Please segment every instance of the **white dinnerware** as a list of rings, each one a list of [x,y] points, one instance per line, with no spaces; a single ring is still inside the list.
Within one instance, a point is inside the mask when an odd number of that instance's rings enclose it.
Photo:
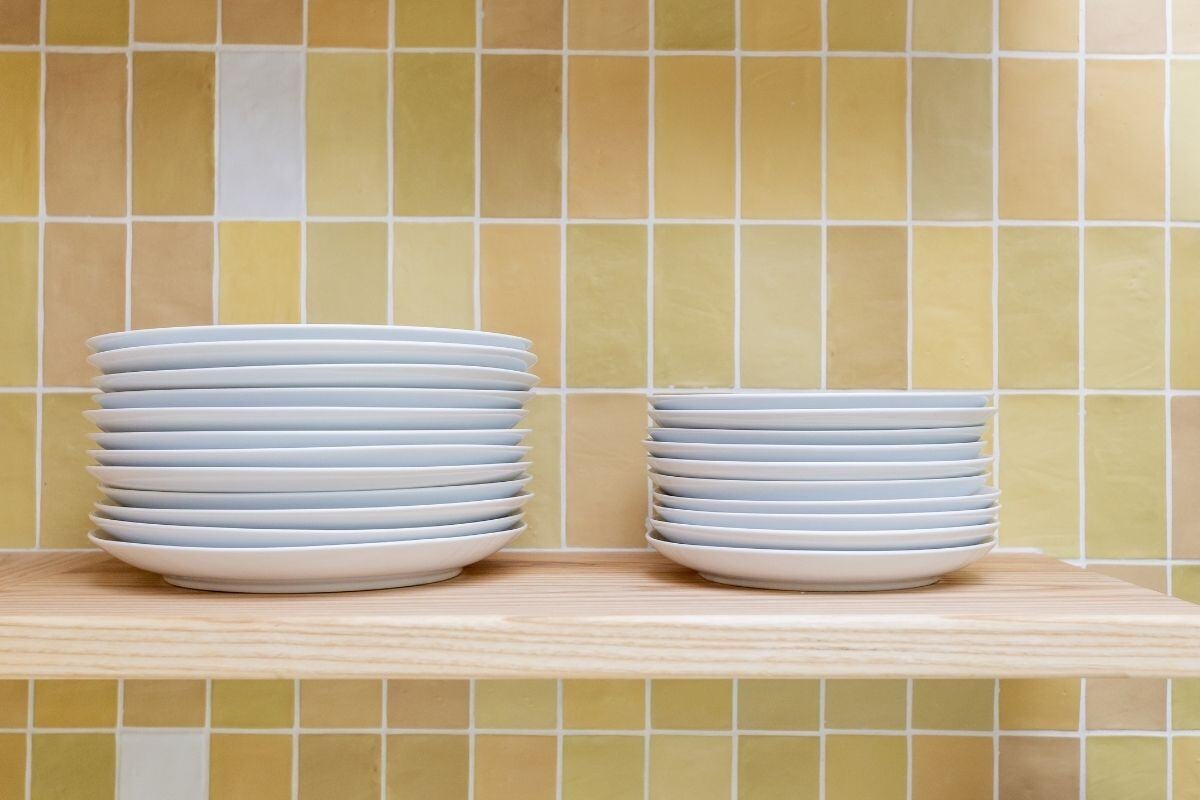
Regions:
[[[445,364],[319,364],[207,367],[115,373],[97,376],[93,382],[104,392],[140,390],[199,388],[347,387],[412,388],[491,390],[527,390],[539,381],[532,373],[509,369]]]
[[[344,324],[236,324],[169,327],[115,332],[99,335],[86,340],[88,347],[97,352],[129,347],[196,342],[279,340],[347,340],[433,342],[456,343],[505,347],[528,350],[532,343],[527,339],[507,334],[450,328]]]

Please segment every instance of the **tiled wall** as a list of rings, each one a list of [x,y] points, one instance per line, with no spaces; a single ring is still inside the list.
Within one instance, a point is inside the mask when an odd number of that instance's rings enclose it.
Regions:
[[[1005,545],[1030,545],[1181,597],[1200,598],[1200,150],[1200,0],[459,0],[0,0],[0,548],[81,547],[93,488],[84,471],[85,337],[128,326],[248,321],[385,322],[487,327],[531,336],[542,359],[531,420],[537,467],[527,546],[639,547],[646,508],[641,446],[647,386],[981,388],[997,395],[1002,419],[995,432]],[[1200,799],[1200,682],[1083,681],[573,682],[50,682],[0,684],[0,798],[384,798],[741,800],[969,800]]]

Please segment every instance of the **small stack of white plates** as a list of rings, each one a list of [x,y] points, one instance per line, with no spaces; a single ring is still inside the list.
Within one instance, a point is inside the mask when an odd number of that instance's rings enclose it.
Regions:
[[[121,560],[189,588],[251,592],[316,592],[409,586],[452,578],[464,567],[495,552],[521,533],[529,447],[522,446],[524,407],[535,382],[530,341],[514,336],[469,330],[359,325],[233,325],[152,329],[107,334],[90,339],[100,408],[84,414],[99,427],[91,471],[107,500],[95,506],[93,542]]]
[[[996,544],[998,492],[987,485],[991,459],[983,455],[982,431],[994,412],[984,395],[898,392],[891,393],[822,392],[818,393],[661,394],[650,397],[652,427],[646,445],[655,495],[648,542],[660,553],[716,582],[760,588],[823,591],[860,591],[908,588],[925,585],[984,556]]]

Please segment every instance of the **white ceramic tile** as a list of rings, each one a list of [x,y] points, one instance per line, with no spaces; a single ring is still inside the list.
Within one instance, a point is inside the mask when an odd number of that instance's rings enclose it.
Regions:
[[[268,217],[295,218],[303,215],[302,173],[304,160],[303,55],[297,52],[222,52],[220,56],[220,99],[218,197],[220,215],[225,218]]]
[[[120,739],[120,756],[117,800],[205,800],[207,793],[206,779],[207,767],[205,733],[201,731],[157,731],[123,732]]]

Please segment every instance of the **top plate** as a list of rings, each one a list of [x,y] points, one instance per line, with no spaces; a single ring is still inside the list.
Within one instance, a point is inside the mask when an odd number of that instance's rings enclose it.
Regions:
[[[249,341],[269,339],[317,340],[328,339],[352,339],[378,341],[442,342],[495,346],[529,350],[532,342],[521,337],[483,331],[429,327],[331,324],[251,324],[237,325],[168,327],[108,333],[87,339],[87,345],[94,351],[101,352],[120,348],[162,344],[229,341]]]
[[[990,419],[996,409],[988,407],[880,408],[799,409],[650,410],[650,416],[657,425],[665,427],[769,430],[823,430],[933,428],[982,425]]]
[[[653,408],[663,410],[837,409],[951,408],[981,408],[987,405],[988,396],[981,394],[892,392],[771,392],[767,393],[704,393],[651,395],[650,402]]]

